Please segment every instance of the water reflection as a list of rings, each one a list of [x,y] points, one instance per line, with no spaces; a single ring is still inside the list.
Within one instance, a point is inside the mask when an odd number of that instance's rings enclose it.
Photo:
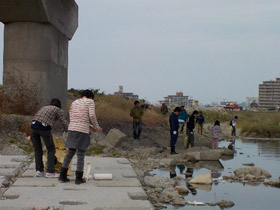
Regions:
[[[221,180],[221,176],[228,175],[232,175],[235,169],[243,167],[242,163],[254,163],[255,167],[259,167],[264,169],[271,173],[273,179],[278,179],[280,173],[280,169],[279,165],[280,161],[280,141],[271,141],[267,142],[261,141],[242,141],[237,139],[232,145],[235,152],[234,159],[224,159],[220,161],[203,161],[196,163],[192,163],[185,165],[180,164],[170,169],[169,171],[155,170],[150,173],[161,176],[172,177],[181,176],[185,180],[179,181],[182,186],[186,186],[190,192],[185,198],[188,201],[215,202],[222,200],[232,200],[236,205],[231,209],[245,209],[249,210],[262,209],[267,209],[268,205],[270,210],[279,210],[279,195],[280,189],[273,188],[264,186],[261,182],[246,182],[240,183]],[[199,185],[189,184],[188,180],[200,174],[205,174],[210,172],[215,181],[213,185]],[[193,209],[197,210],[204,209],[220,209],[216,207],[204,207],[186,206],[178,209]],[[227,147],[230,142],[220,142],[219,147]],[[174,207],[169,207],[166,209],[174,209]]]

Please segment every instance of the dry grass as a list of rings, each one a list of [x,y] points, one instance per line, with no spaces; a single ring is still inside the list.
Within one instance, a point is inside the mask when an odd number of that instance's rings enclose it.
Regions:
[[[96,109],[96,113],[98,120],[103,121],[126,122],[130,122],[132,121],[132,117],[130,117],[130,111],[134,106],[134,101],[126,99],[122,97],[113,95],[96,95],[94,101],[95,101]],[[158,112],[158,108],[153,107],[151,110],[146,110],[144,111],[143,122],[144,124],[149,125],[158,126],[167,125],[168,121],[168,118],[163,116]],[[68,101],[68,107],[69,107],[72,101]]]
[[[241,133],[247,136],[266,137],[270,138],[275,137],[280,137],[280,112],[242,112],[239,116],[238,124],[237,124],[241,129]]]

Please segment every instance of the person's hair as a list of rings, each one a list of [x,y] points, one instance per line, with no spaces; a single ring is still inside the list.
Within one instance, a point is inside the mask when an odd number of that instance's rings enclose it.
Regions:
[[[141,103],[137,100],[134,102],[134,105],[139,104]]]
[[[202,111],[199,111],[199,114],[202,114]]]
[[[87,90],[82,91],[81,96],[82,97],[84,97],[94,99],[94,93],[90,90],[87,89]]]
[[[197,115],[198,113],[197,109],[196,111],[195,109],[193,112],[193,115]]]
[[[220,126],[220,121],[218,120],[216,120],[214,124],[214,127],[216,125]]]
[[[55,107],[61,108],[61,103],[59,99],[55,98],[54,97],[51,101],[50,105],[57,106]]]
[[[182,108],[184,108],[183,104],[181,107]]]
[[[181,112],[181,108],[180,107],[176,107],[173,111],[174,112]]]
[[[235,116],[235,119],[238,119],[238,116]]]

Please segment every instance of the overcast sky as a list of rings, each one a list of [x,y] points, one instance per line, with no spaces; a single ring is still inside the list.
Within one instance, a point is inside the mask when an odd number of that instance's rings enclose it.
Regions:
[[[79,27],[69,45],[69,88],[99,88],[106,93],[112,93],[117,90],[119,85],[124,85],[124,92],[133,92],[152,102],[160,100],[165,96],[180,91],[204,103],[209,103],[226,99],[240,102],[245,101],[245,96],[258,96],[258,84],[265,80],[271,80],[280,77],[280,0],[274,0],[126,0],[76,0],[79,6]],[[0,26],[1,40],[0,64],[2,67],[3,37],[3,25]],[[2,69],[0,74],[2,78]]]

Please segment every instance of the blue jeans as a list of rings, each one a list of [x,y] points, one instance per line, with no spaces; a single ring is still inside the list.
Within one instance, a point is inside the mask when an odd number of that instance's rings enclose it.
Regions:
[[[133,133],[134,139],[139,139],[142,131],[142,122],[141,121],[139,122],[133,122]],[[137,131],[137,127],[138,129],[138,134]]]
[[[233,130],[232,128],[232,136],[236,136],[236,127],[234,126],[232,126]]]

